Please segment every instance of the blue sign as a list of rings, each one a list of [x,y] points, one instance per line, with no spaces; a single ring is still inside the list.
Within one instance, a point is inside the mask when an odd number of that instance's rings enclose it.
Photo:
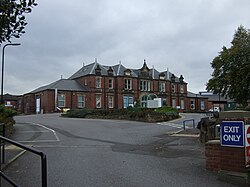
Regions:
[[[224,146],[239,147],[243,147],[244,145],[244,122],[242,121],[223,121],[221,124],[221,145]]]

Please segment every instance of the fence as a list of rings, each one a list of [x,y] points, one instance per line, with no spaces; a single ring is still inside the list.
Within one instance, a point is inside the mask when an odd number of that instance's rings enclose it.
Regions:
[[[187,119],[189,120],[184,120],[183,123],[183,128],[185,131],[186,127],[186,123],[192,121],[192,127],[195,128],[195,123],[194,119]]]
[[[6,181],[12,185],[12,186],[17,187],[19,186],[16,182],[3,173],[2,168],[2,164],[4,163],[5,159],[5,142],[9,142],[8,143],[16,146],[30,152],[39,156],[40,156],[41,160],[41,170],[42,176],[41,174],[42,182],[42,187],[47,187],[47,158],[45,154],[41,151],[35,149],[31,147],[26,146],[15,141],[9,139],[2,136],[0,136],[0,187],[1,187],[1,177],[3,177]]]

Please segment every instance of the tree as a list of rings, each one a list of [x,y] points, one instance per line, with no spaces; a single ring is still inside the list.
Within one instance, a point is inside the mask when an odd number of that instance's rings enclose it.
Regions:
[[[14,37],[14,38],[18,38],[23,34],[25,33],[24,29],[27,24],[25,17],[25,14],[30,13],[31,13],[33,7],[37,5],[37,3],[33,0],[0,0],[0,45],[4,42],[6,41],[11,42],[11,38]]]
[[[247,105],[247,102],[250,98],[250,30],[245,29],[242,25],[236,31],[233,39],[231,43],[233,45],[229,48],[223,47],[222,50],[217,57],[215,57],[211,63],[211,65],[214,70],[212,76],[212,78],[208,81],[207,86],[207,90],[228,97],[245,106]]]

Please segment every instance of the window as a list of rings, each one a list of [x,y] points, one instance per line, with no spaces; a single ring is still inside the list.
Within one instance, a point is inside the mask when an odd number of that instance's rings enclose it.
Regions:
[[[182,83],[180,86],[180,93],[184,93],[184,85]]]
[[[127,108],[129,106],[133,106],[133,97],[127,96],[123,96],[123,108]]]
[[[58,94],[58,107],[65,107],[65,94]]]
[[[194,100],[191,100],[190,103],[191,109],[194,110],[195,108],[195,104]]]
[[[165,82],[160,82],[159,85],[159,91],[162,92],[166,92],[166,86]]]
[[[172,108],[176,108],[176,99],[172,99]]]
[[[204,100],[201,100],[201,110],[205,110],[205,104]]]
[[[96,108],[101,108],[101,95],[96,95]]]
[[[151,86],[150,81],[147,81],[144,80],[140,81],[140,90],[143,91],[150,91],[151,89],[150,88]]]
[[[124,89],[127,90],[131,90],[132,88],[132,80],[130,79],[124,79]]]
[[[171,89],[172,93],[175,93],[176,92],[176,88],[175,84],[171,84]]]
[[[185,107],[184,99],[181,99],[181,109],[184,109]]]
[[[113,108],[113,96],[109,96],[108,99],[108,104],[109,108]]]
[[[85,106],[85,99],[84,95],[78,95],[78,108],[84,108]]]
[[[109,89],[113,89],[113,79],[109,79],[108,86]]]
[[[147,103],[148,97],[147,95],[143,95],[145,96],[141,97],[141,107],[146,108],[147,107]]]
[[[102,78],[98,77],[96,79],[96,88],[101,88],[101,79]]]

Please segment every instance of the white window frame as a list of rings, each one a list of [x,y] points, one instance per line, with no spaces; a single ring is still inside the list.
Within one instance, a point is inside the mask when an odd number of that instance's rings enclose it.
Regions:
[[[96,88],[101,88],[101,77],[96,77]]]
[[[160,82],[159,85],[159,91],[162,92],[166,92],[166,83],[164,82]]]
[[[127,90],[131,90],[132,88],[132,79],[124,79],[124,89]]]
[[[140,80],[140,90],[143,91],[150,91],[151,89],[151,82],[146,80]]]
[[[180,86],[180,93],[184,93],[184,85],[182,83]]]
[[[175,93],[176,91],[176,85],[173,83],[171,83],[171,93]]]
[[[57,101],[58,107],[65,107],[66,105],[65,106],[66,101],[65,103],[66,98],[65,94],[58,94],[58,99],[57,97],[58,103]]]
[[[113,100],[114,102],[114,97],[112,96],[108,96],[108,107],[110,108],[114,108],[114,103]]]
[[[134,103],[134,98],[131,96],[123,96],[123,108],[126,108],[134,104],[133,101]]]
[[[77,98],[78,108],[84,108],[85,106],[85,96],[83,95],[78,95]],[[81,101],[80,99],[81,97]]]
[[[201,110],[205,110],[205,101],[203,100],[201,100],[200,106],[201,104],[200,108],[201,106]]]
[[[108,83],[108,87],[109,89],[113,89],[113,79],[109,79]]]
[[[172,108],[176,108],[176,99],[172,99]]]
[[[190,101],[190,108],[191,110],[195,110],[195,101],[196,100],[192,99]]]
[[[102,102],[101,95],[96,95],[96,108],[101,108],[102,104]]]
[[[185,109],[185,103],[184,99],[181,99],[180,104],[181,102],[181,108],[182,110]]]

